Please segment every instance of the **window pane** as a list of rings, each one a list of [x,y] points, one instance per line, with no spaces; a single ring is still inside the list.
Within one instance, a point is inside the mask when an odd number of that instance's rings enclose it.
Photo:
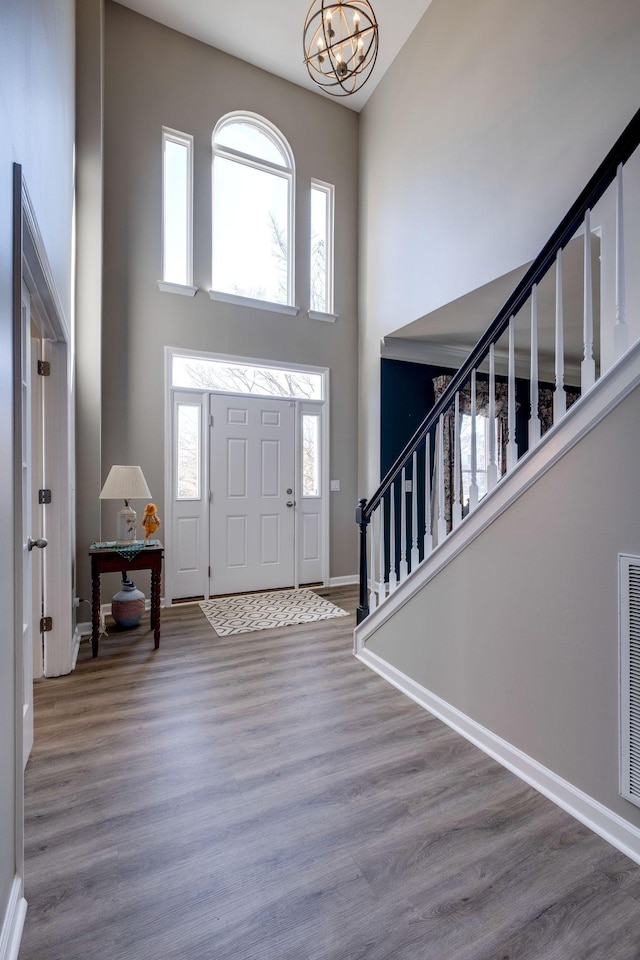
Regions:
[[[320,497],[320,459],[319,436],[319,416],[315,414],[303,414],[302,421],[302,489],[303,497]]]
[[[220,291],[278,303],[289,303],[289,228],[288,205],[289,183],[288,178],[217,156],[214,162],[214,243],[213,288]]]
[[[311,279],[310,300],[310,309],[328,313],[327,282],[327,231],[328,225],[327,210],[328,194],[324,191],[312,185],[311,194],[311,251],[310,274]]]
[[[201,406],[181,403],[177,405],[177,477],[176,488],[178,500],[193,500],[200,499],[200,420]]]
[[[190,144],[186,142],[178,142],[165,135],[163,157],[163,278],[165,282],[187,285],[191,283],[189,256],[190,211],[189,207],[190,155]]]
[[[172,387],[193,388],[239,393],[322,400],[322,374],[299,371],[239,364],[205,358],[173,356]]]
[[[228,147],[263,160],[289,167],[289,161],[286,155],[268,134],[256,126],[248,122],[237,121],[225,124],[215,137],[215,145]]]

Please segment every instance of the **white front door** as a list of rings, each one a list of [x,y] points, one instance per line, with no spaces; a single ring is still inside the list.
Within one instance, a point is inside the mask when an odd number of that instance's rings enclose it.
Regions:
[[[296,402],[286,399],[217,394],[211,394],[209,484],[211,495],[210,524],[210,595],[216,595],[293,586],[295,579],[295,444]]]

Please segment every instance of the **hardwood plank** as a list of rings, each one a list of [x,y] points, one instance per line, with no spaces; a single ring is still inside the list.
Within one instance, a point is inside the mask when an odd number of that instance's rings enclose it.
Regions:
[[[26,773],[26,894],[29,904],[20,960],[415,960],[640,960],[640,869],[356,661],[351,654],[356,588],[318,591],[349,611],[350,617],[218,639],[196,604],[163,612],[162,645],[156,652],[147,626],[101,639],[99,659],[83,644],[75,674],[35,685],[36,740]]]

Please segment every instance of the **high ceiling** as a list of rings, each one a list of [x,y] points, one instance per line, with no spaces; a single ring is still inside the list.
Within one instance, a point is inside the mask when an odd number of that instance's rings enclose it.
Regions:
[[[311,0],[236,0],[232,3],[215,0],[116,0],[141,14],[213,46],[295,83],[313,90],[324,96],[310,79],[303,61],[302,30]],[[379,25],[379,55],[373,74],[361,91],[339,101],[357,111],[361,110],[373,90],[395,58],[432,0],[371,0]]]

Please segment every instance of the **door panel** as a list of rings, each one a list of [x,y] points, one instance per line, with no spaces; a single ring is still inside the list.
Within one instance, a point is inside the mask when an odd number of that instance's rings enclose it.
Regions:
[[[292,586],[294,582],[295,505],[293,492],[295,485],[295,402],[284,399],[211,395],[210,451],[211,503],[211,578],[210,591],[212,595]]]

